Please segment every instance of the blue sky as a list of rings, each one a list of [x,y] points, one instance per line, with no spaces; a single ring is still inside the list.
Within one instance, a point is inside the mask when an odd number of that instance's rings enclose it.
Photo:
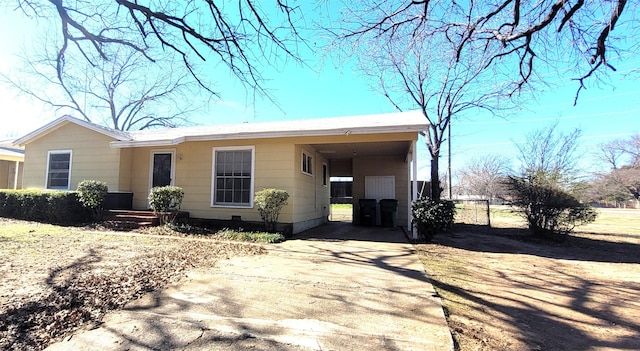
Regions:
[[[618,72],[612,72],[610,83],[590,87],[582,92],[577,106],[572,106],[577,85],[568,78],[557,81],[557,87],[550,87],[527,100],[520,112],[506,119],[494,118],[483,113],[468,113],[460,120],[454,120],[452,126],[452,155],[454,172],[468,162],[471,157],[488,153],[504,154],[515,159],[516,151],[515,143],[522,140],[528,133],[557,121],[562,130],[581,129],[580,151],[584,153],[581,164],[586,171],[602,168],[593,155],[598,145],[613,139],[625,138],[640,131],[638,115],[640,111],[640,85],[636,75],[630,78],[625,74],[639,67],[640,58],[617,65]],[[329,60],[321,62],[319,52],[308,54],[309,68],[291,60],[283,69],[265,71],[263,76],[269,80],[265,84],[277,101],[279,106],[261,98],[253,102],[252,94],[229,76],[218,75],[215,90],[221,92],[221,100],[212,102],[209,107],[191,115],[191,122],[198,124],[215,124],[313,118],[394,112],[394,108],[386,99],[370,88],[369,82],[348,66],[337,67]],[[25,97],[17,97],[14,91],[0,85],[0,104],[3,108],[0,117],[0,138],[21,136],[58,117],[54,112]],[[38,23],[28,19],[18,12],[13,12],[0,8],[0,48],[0,71],[8,73],[19,64],[16,57],[24,43],[30,40],[34,28],[38,30]],[[419,172],[422,178],[428,178],[428,152],[423,148],[421,152]],[[445,171],[447,149],[443,153],[441,169]]]

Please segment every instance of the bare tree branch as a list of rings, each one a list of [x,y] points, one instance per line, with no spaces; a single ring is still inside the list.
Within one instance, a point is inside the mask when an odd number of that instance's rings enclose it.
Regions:
[[[116,52],[104,51],[112,57],[111,61],[96,60],[99,65],[94,66],[81,59],[63,58],[61,61],[55,53],[53,58],[46,58],[51,54],[46,43],[41,54],[31,52],[23,57],[26,64],[25,71],[20,74],[14,74],[18,79],[3,75],[3,80],[21,92],[49,105],[62,113],[75,114],[88,121],[105,125],[118,130],[142,129],[157,126],[173,127],[187,123],[184,117],[197,108],[198,104],[186,98],[195,84],[180,67],[172,67],[170,60],[161,65],[147,61],[140,53],[122,47]]]
[[[626,41],[635,42],[640,34],[640,27],[633,17],[632,10],[638,8],[639,0],[589,1],[579,0],[551,0],[529,1],[514,0],[488,1],[444,1],[438,2],[395,0],[373,0],[363,5],[353,5],[353,10],[340,29],[332,31],[347,39],[356,40],[364,36],[396,38],[400,35],[429,34],[423,37],[427,40],[443,34],[456,46],[455,61],[460,60],[474,51],[481,49],[490,57],[486,65],[517,66],[517,77],[513,77],[516,92],[530,83],[536,71],[536,62],[553,63],[560,71],[573,70],[578,74],[576,80],[580,83],[576,97],[584,87],[585,80],[594,77],[604,67],[615,71],[614,66],[610,64],[607,54],[613,48],[626,48]],[[611,35],[622,21],[625,25],[616,38]],[[626,21],[622,20],[627,12]]]
[[[399,111],[413,109],[420,110],[430,125],[425,137],[428,151],[431,157],[431,194],[434,199],[440,199],[439,161],[443,143],[447,141],[447,133],[454,118],[461,117],[465,111],[472,109],[486,110],[490,113],[495,113],[501,110],[497,100],[501,95],[505,101],[509,99],[503,86],[492,87],[482,81],[494,75],[485,65],[490,58],[482,50],[458,60],[451,59],[456,55],[456,42],[447,37],[446,32],[424,26],[418,31],[412,27],[394,26],[389,27],[381,27],[377,30],[365,30],[361,32],[348,32],[344,35],[337,34],[336,43],[349,58],[355,58],[363,73],[378,84],[373,86]],[[407,19],[412,21],[428,12],[429,2],[420,2],[420,7],[413,4],[406,5],[420,10],[407,15]],[[366,12],[348,12],[347,17],[364,23],[370,14]],[[380,4],[375,10],[381,18],[393,18],[398,11],[389,12]],[[385,25],[384,20],[376,24],[380,26]]]
[[[144,4],[138,1],[118,0],[69,1],[61,0],[15,0],[19,8],[29,16],[48,16],[51,9],[59,21],[62,40],[58,56],[61,62],[68,53],[70,42],[92,65],[97,65],[94,53],[102,60],[111,60],[107,48],[124,47],[139,53],[152,62],[158,59],[151,49],[169,49],[180,56],[185,67],[200,86],[213,94],[217,95],[194,67],[194,60],[204,62],[216,56],[241,82],[260,94],[270,97],[263,84],[259,68],[266,61],[274,62],[273,57],[267,58],[267,53],[272,49],[280,59],[289,58],[300,60],[296,52],[291,49],[290,42],[303,42],[296,28],[296,22],[301,15],[296,6],[291,6],[287,0],[279,0],[269,8],[282,14],[261,10],[256,0],[237,0],[237,11],[232,11],[222,2],[211,0],[194,0],[179,2],[160,0]]]

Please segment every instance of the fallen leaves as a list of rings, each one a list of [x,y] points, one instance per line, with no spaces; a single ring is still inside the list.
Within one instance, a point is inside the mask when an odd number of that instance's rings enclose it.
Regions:
[[[83,240],[69,244],[68,237],[63,235],[47,237],[47,252],[38,251],[38,264],[49,264],[45,285],[41,277],[37,283],[32,280],[32,285],[40,287],[26,295],[3,291],[0,295],[4,298],[0,305],[0,349],[42,350],[54,340],[81,328],[98,324],[106,312],[119,308],[148,292],[162,288],[180,279],[186,270],[196,267],[213,266],[217,260],[239,255],[253,255],[266,253],[264,246],[247,243],[221,242],[210,240],[194,240],[174,238],[147,240],[143,244],[125,237],[116,245],[103,245],[93,242],[82,244],[84,240],[95,240],[89,236],[75,236]],[[24,264],[6,272],[7,277],[33,274],[24,268],[31,266]],[[56,260],[55,253],[64,247],[66,256]],[[40,255],[52,255],[50,259],[44,261]],[[75,257],[71,261],[62,258]]]

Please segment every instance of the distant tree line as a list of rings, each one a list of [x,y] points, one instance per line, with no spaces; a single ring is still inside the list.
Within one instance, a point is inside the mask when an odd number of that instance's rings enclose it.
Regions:
[[[608,166],[607,170],[588,175],[586,178],[577,176],[580,170],[576,168],[576,154],[571,150],[571,145],[576,145],[580,134],[579,129],[567,134],[553,136],[557,133],[555,125],[531,133],[525,142],[519,145],[519,160],[522,168],[516,171],[512,169],[512,159],[501,154],[487,154],[474,158],[458,172],[458,181],[454,189],[455,196],[471,196],[498,202],[508,198],[509,194],[506,184],[509,176],[543,174],[582,202],[598,205],[615,207],[640,206],[640,134],[613,140],[598,147],[596,159]]]

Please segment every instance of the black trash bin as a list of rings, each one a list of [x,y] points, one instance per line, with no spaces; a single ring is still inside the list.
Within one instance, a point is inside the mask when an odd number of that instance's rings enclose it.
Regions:
[[[375,226],[376,222],[376,199],[359,199],[360,215],[360,225],[367,226]]]
[[[381,199],[380,202],[381,224],[382,227],[397,227],[397,214],[398,200],[392,199]]]

